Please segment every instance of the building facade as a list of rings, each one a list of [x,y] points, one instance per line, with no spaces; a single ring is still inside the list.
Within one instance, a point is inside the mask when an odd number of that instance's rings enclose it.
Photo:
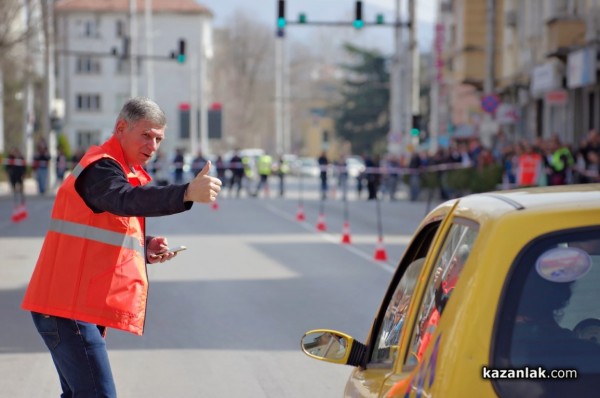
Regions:
[[[600,40],[600,2],[593,0],[495,0],[495,39],[494,94],[499,102],[493,114],[496,131],[503,130],[512,140],[543,138],[557,135],[565,142],[576,144],[592,129],[600,130],[600,96],[598,51]],[[485,114],[481,100],[491,93],[484,93],[481,83],[488,72],[484,54],[488,24],[486,17],[487,0],[441,0],[438,24],[439,36],[447,39],[436,41],[436,52],[442,54],[437,65],[438,77],[443,74],[440,85],[446,87],[447,97],[443,103],[448,107],[447,115],[439,114],[439,124],[451,125],[449,135],[462,133],[477,135]]]
[[[189,120],[190,109],[206,109],[206,97],[207,89],[199,77],[201,67],[206,65],[206,52],[211,37],[212,13],[205,7],[192,0],[138,0],[133,13],[128,0],[95,1],[89,0],[59,0],[54,7],[56,26],[56,96],[64,101],[65,107],[62,132],[68,139],[72,148],[84,149],[91,145],[102,143],[111,135],[119,110],[130,96],[141,95],[152,97],[163,109],[167,117],[167,138],[160,148],[169,158],[176,148],[184,148],[191,153],[198,145],[198,136],[190,136],[191,128],[199,126]],[[180,50],[184,50],[185,60],[177,60]],[[145,5],[151,5],[151,11],[146,12]],[[135,66],[132,74],[131,63],[135,59]]]

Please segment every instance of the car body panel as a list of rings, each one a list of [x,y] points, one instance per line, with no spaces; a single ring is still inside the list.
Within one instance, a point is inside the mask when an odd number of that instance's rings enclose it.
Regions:
[[[495,332],[500,321],[498,309],[506,293],[508,280],[515,263],[525,248],[538,238],[558,231],[600,225],[600,184],[530,189],[472,195],[444,203],[432,210],[419,225],[399,264],[382,302],[366,342],[370,348],[377,336],[380,321],[389,305],[397,284],[419,242],[417,238],[426,227],[441,221],[429,250],[410,303],[399,341],[393,367],[379,367],[375,364],[367,363],[366,368],[356,367],[351,374],[344,393],[344,397],[460,397],[465,396],[498,397],[492,381],[482,378],[482,366],[494,366],[492,356]],[[411,336],[426,288],[426,282],[431,276],[444,241],[452,224],[464,221],[478,225],[477,236],[467,259],[424,353],[416,365],[407,366]]]

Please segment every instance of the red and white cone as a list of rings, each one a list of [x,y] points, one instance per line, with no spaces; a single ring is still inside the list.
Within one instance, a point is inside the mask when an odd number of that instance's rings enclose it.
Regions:
[[[219,209],[219,205],[217,201],[213,201],[215,202],[212,202],[211,206],[212,210],[217,210]]]
[[[20,222],[24,220],[28,217],[28,213],[26,208],[24,204],[15,207],[12,214],[11,219],[12,221],[16,223]]]
[[[385,249],[383,245],[383,239],[380,237],[378,240],[375,251],[374,256],[374,260],[379,261],[387,261],[387,254]]]
[[[316,229],[320,231],[326,231],[327,229],[327,227],[325,221],[325,217],[323,213],[320,213],[318,217],[317,226],[316,224]]]
[[[341,243],[344,244],[351,244],[350,229],[348,221],[345,221],[343,225],[343,231]]]
[[[303,206],[301,205],[299,205],[296,215],[296,220],[299,221],[303,221],[305,220],[305,216]]]

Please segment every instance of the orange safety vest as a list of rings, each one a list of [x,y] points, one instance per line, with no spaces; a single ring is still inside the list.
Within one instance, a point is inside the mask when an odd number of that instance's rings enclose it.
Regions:
[[[45,314],[82,321],[123,330],[139,335],[143,334],[148,285],[145,250],[145,218],[118,216],[107,212],[95,213],[87,206],[75,189],[75,180],[87,166],[102,158],[110,158],[118,162],[133,187],[147,184],[151,179],[141,166],[135,166],[132,171],[126,164],[121,147],[116,138],[112,137],[101,146],[91,147],[58,190],[48,231],[22,304],[23,309]]]

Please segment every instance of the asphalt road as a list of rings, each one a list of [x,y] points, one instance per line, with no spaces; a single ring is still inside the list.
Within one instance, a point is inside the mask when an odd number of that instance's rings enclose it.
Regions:
[[[301,197],[298,185],[291,181],[292,190],[286,198],[228,198],[224,193],[216,210],[207,205],[195,205],[190,212],[167,217],[148,219],[147,234],[167,236],[171,245],[185,245],[189,248],[169,263],[149,265],[150,289],[145,336],[140,337],[109,329],[107,341],[119,396],[132,397],[341,397],[351,367],[329,364],[306,357],[300,350],[299,341],[305,331],[316,328],[331,328],[346,332],[364,342],[393,271],[411,236],[426,211],[426,203],[380,201],[384,249],[389,259],[385,262],[373,260],[378,235],[377,204],[373,202],[351,200],[347,202],[352,245],[340,244],[345,204],[339,200],[320,202],[314,184],[304,184]],[[34,265],[50,218],[53,197],[33,197],[28,202],[29,218],[18,224],[11,223],[12,199],[0,195],[0,250],[4,255],[0,267],[0,396],[34,398],[60,396],[58,380],[49,355],[34,327],[28,313],[18,308]],[[318,232],[315,227],[320,209],[324,210],[327,232]],[[295,217],[301,201],[307,221],[298,222]]]

